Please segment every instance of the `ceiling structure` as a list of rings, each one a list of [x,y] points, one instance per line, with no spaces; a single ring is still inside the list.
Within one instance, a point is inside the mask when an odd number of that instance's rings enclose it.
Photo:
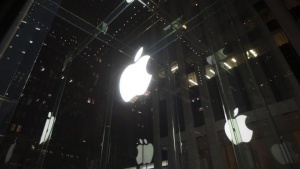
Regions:
[[[122,0],[118,0],[110,2],[106,1],[82,1],[77,3],[73,2],[63,1],[57,13],[57,18],[54,22],[54,25],[63,22],[65,25],[68,24],[69,29],[78,29],[81,34],[75,33],[73,34],[77,36],[81,36],[81,40],[77,40],[77,42],[68,53],[74,57],[88,52],[87,49],[92,48],[92,54],[102,53],[99,55],[105,55],[110,54],[110,58],[115,60],[112,56],[117,57],[122,64],[124,59],[133,58],[133,54],[140,46],[144,46],[146,52],[152,56],[157,53],[165,47],[175,41],[180,39],[185,34],[193,30],[194,25],[192,25],[193,21],[198,21],[199,15],[185,20],[183,15],[172,17],[166,12],[154,1],[140,1],[136,0],[131,3]],[[41,1],[40,5],[41,5],[48,9],[48,3],[53,3],[50,5],[59,5],[49,1]],[[202,53],[206,51],[196,51],[192,49],[195,53]],[[153,32],[159,38],[153,39]],[[166,1],[166,5],[171,2]],[[105,60],[109,58],[101,58]],[[55,33],[60,31],[54,31]],[[146,41],[145,39],[150,39]]]

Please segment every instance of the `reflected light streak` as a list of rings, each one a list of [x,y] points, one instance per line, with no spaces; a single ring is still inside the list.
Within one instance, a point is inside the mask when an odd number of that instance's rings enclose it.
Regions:
[[[189,83],[190,82],[195,85],[197,85],[199,84],[193,81],[194,80],[189,79]]]
[[[231,69],[232,67],[225,62],[224,61],[224,64],[227,68]]]
[[[173,71],[174,71],[178,69],[178,66],[174,67],[170,70]]]
[[[51,133],[52,129],[55,119],[54,115],[53,117],[51,112],[48,113],[48,114],[48,118],[45,123],[44,129],[40,140],[39,144],[41,144],[47,141],[48,140]]]

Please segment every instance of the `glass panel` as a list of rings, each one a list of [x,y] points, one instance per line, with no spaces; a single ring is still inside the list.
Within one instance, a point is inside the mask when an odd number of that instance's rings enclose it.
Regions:
[[[236,168],[251,169],[255,168],[286,169],[299,168],[300,129],[299,120],[299,95],[300,95],[297,51],[286,30],[268,8],[268,4],[258,0],[222,1],[195,0],[187,1],[128,0],[100,1],[39,0],[26,2],[20,13],[12,24],[12,30],[6,34],[1,44],[0,77],[0,168],[68,168],[79,169],[112,168],[116,169],[151,168],[161,169]],[[125,98],[122,89],[130,95]]]

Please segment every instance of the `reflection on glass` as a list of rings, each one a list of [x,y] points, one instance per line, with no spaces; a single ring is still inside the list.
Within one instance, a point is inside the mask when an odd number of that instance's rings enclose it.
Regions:
[[[136,161],[138,165],[143,164],[150,164],[152,160],[154,152],[154,149],[152,144],[147,142],[147,139],[141,140],[143,139],[139,139],[139,142],[137,146],[138,153],[136,159]]]
[[[44,142],[48,141],[50,135],[52,131],[52,129],[54,122],[55,118],[56,117],[52,116],[52,112],[49,112],[48,115],[48,117],[45,123],[43,132],[41,137],[40,140],[39,144],[46,143]]]

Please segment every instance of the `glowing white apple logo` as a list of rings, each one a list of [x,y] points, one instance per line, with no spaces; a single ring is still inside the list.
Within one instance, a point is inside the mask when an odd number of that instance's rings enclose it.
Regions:
[[[246,143],[250,141],[252,137],[253,133],[253,131],[249,129],[246,125],[246,120],[247,116],[243,115],[241,115],[237,116],[239,111],[237,107],[234,111],[234,116],[235,118],[227,120],[224,127],[225,131],[226,134],[230,141],[231,141],[236,145],[242,142],[246,142]],[[231,132],[231,128],[233,132],[232,134]],[[233,133],[233,137],[232,135]]]
[[[51,112],[49,112],[48,115],[48,117],[45,123],[44,129],[41,137],[40,140],[39,144],[41,144],[47,141],[48,140],[51,133],[55,118],[54,115],[53,117]]]
[[[140,48],[135,57],[134,61],[135,63],[130,65],[126,67],[121,76],[119,86],[121,96],[125,102],[131,101],[135,96],[146,94],[145,93],[150,83],[152,77],[153,76],[148,74],[146,68],[148,61],[151,57],[149,55],[145,55],[141,57],[143,50],[143,48]]]
[[[138,153],[138,154],[136,158],[137,164],[140,165],[141,163],[144,164],[150,164],[152,160],[154,151],[153,145],[150,142],[149,145],[146,139],[144,139],[144,143],[142,139],[139,139],[139,143],[140,142],[137,147]]]

